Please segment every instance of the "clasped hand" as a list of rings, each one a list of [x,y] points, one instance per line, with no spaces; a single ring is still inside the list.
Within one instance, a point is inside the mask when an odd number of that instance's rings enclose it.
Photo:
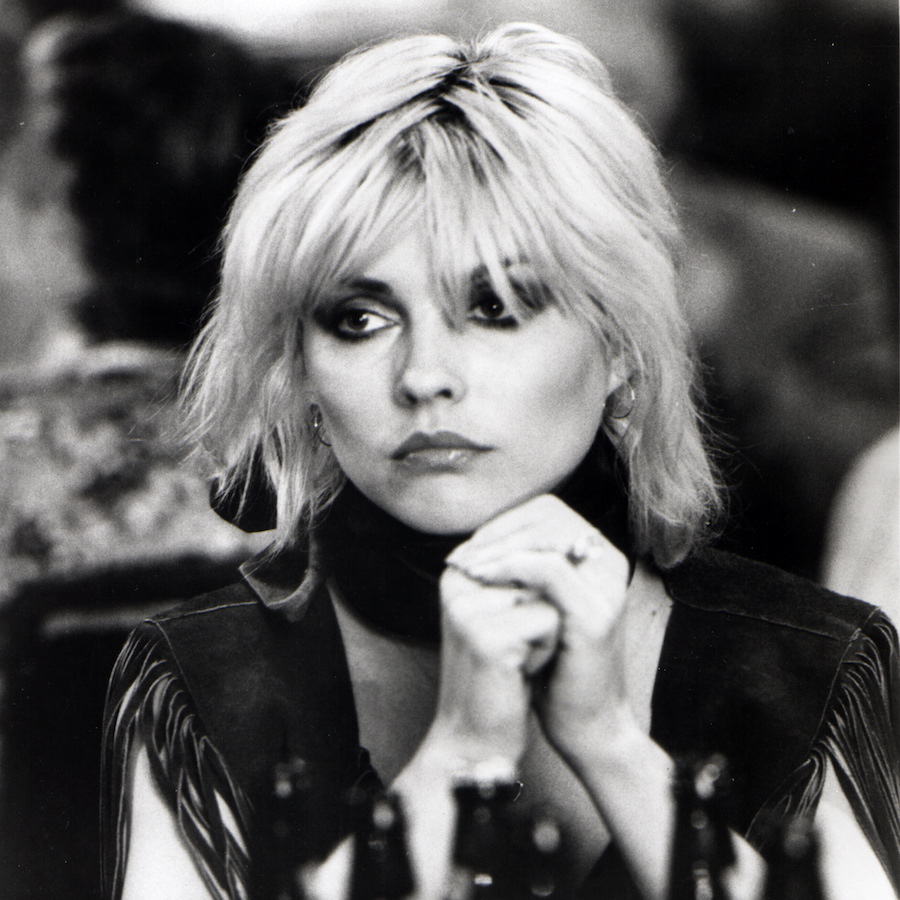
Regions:
[[[627,706],[618,636],[627,589],[628,567],[626,556],[561,500],[544,494],[502,514],[482,526],[450,555],[441,583],[443,622],[441,685],[432,735],[451,742],[458,757],[471,762],[497,755],[518,762],[524,750],[528,710],[535,709],[548,739],[565,758],[576,754],[585,735],[619,719]]]

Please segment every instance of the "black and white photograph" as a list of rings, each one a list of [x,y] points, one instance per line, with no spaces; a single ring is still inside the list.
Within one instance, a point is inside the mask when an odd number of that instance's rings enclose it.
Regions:
[[[0,900],[889,900],[900,895],[900,228],[900,16],[888,0],[181,0],[0,0]]]

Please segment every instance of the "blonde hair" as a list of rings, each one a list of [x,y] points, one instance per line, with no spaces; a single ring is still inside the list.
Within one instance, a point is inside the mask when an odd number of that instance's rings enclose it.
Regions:
[[[302,316],[336,280],[361,269],[380,236],[416,216],[429,235],[435,277],[449,297],[460,290],[453,264],[464,242],[473,246],[498,294],[509,296],[504,260],[527,259],[546,286],[551,298],[597,331],[598,351],[623,360],[635,391],[635,405],[615,446],[627,471],[631,527],[637,550],[666,567],[678,561],[702,538],[705,523],[718,504],[716,485],[701,437],[688,332],[677,301],[675,257],[680,237],[655,151],[613,92],[604,66],[578,42],[538,26],[511,23],[466,44],[438,34],[400,38],[356,51],[337,64],[322,80],[306,104],[280,121],[243,179],[225,230],[221,287],[186,369],[184,400],[191,437],[210,452],[224,491],[244,491],[254,459],[261,462],[278,497],[277,546],[286,545],[338,491],[343,480],[334,458],[311,437],[303,389],[300,330]]]

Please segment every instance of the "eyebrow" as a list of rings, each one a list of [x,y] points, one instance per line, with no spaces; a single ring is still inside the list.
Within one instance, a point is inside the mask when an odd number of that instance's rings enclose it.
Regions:
[[[499,267],[505,270],[521,265],[525,266],[530,265],[530,260],[525,255],[512,257],[507,256],[499,261]],[[481,263],[472,270],[472,275],[479,275],[487,272],[488,268],[486,264]]]
[[[356,277],[343,282],[343,286],[350,289],[360,291],[377,296],[392,296],[393,292],[389,284],[381,280],[365,277]]]
[[[384,281],[365,276],[357,276],[340,281],[341,290],[358,291],[379,299],[389,299],[394,297],[394,292],[390,284]],[[488,267],[484,264],[479,264],[472,269],[468,277],[472,285],[483,283],[489,280],[489,274]],[[518,259],[506,258],[501,262],[501,266],[505,271],[521,265],[529,266],[529,261],[525,257]],[[512,280],[516,280],[513,276]]]
[[[380,280],[364,276],[356,276],[341,282],[346,287],[379,293],[391,293],[391,288],[387,283]],[[527,266],[531,264],[525,256],[518,258],[505,257],[500,264],[500,268],[509,269],[519,266]],[[469,274],[470,279],[482,278],[488,275],[488,267],[481,262],[473,268]]]

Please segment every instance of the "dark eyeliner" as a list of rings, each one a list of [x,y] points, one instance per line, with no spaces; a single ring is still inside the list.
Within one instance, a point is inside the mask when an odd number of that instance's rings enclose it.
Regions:
[[[362,313],[373,312],[364,308],[350,305],[349,301],[339,301],[334,303],[325,303],[315,308],[312,312],[312,317],[319,328],[339,340],[349,342],[357,342],[366,340],[378,334],[381,329],[376,329],[369,332],[357,332],[343,329],[340,324],[354,311]]]
[[[501,329],[512,329],[518,327],[519,321],[517,316],[509,312],[504,302],[488,283],[483,281],[474,283],[470,296],[469,308],[470,320],[482,327]],[[471,315],[472,313],[487,303],[492,301],[497,303],[506,314],[493,318],[486,316]]]
[[[474,321],[481,327],[497,329],[516,329],[519,325],[518,320],[511,316],[507,316],[499,319],[475,318]]]
[[[397,312],[390,286],[383,281],[362,276],[343,280],[334,286],[334,290],[320,298],[320,302],[313,307],[311,315],[318,327],[339,339],[351,342],[365,340],[377,334],[380,329],[369,332],[350,332],[340,329],[340,322],[353,308],[371,312],[376,315],[383,315],[376,310],[365,310],[365,304],[370,302]],[[356,303],[364,304],[359,308]]]

